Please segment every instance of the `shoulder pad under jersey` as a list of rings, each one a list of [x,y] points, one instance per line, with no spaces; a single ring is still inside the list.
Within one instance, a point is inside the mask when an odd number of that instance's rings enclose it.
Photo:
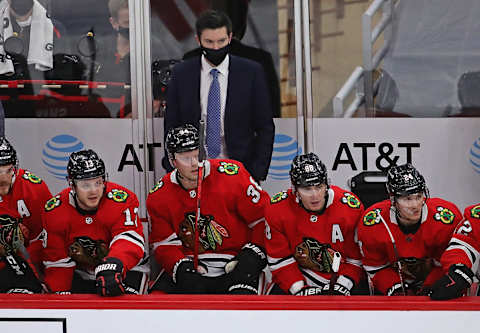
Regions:
[[[55,195],[57,196],[53,197],[46,202],[45,207],[45,211],[50,211],[61,205],[60,195]]]
[[[217,170],[219,173],[223,173],[229,175],[237,175],[239,172],[240,166],[232,162],[220,161]]]
[[[343,195],[340,200],[342,203],[353,209],[357,209],[360,208],[361,204],[360,200],[354,195],[353,194],[348,192],[344,192]]]
[[[114,202],[121,203],[126,202],[129,196],[129,195],[126,191],[118,189],[112,189],[111,191],[107,193],[107,198],[113,200]]]
[[[470,214],[472,218],[480,219],[480,204],[478,205],[473,206],[470,210]]]
[[[381,223],[381,215],[380,217],[381,210],[380,208],[376,208],[365,213],[363,219],[363,224],[366,226],[373,226],[373,225]]]
[[[22,178],[23,178],[31,182],[31,183],[38,184],[42,183],[42,179],[39,177],[38,177],[32,173],[26,170],[25,169],[23,176],[22,174]]]
[[[271,200],[270,200],[272,204],[277,203],[281,201],[286,199],[288,196],[288,195],[287,191],[281,191],[283,192],[279,192],[272,196]]]
[[[148,192],[151,194],[155,192],[161,188],[162,188],[164,184],[162,180],[161,180],[155,184],[155,186]]]

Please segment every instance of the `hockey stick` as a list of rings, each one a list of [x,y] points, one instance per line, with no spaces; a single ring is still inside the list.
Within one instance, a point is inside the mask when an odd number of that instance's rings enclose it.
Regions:
[[[395,240],[391,231],[383,217],[379,212],[379,216],[389,235],[392,243],[397,265],[397,272],[399,276],[402,289],[404,296],[406,296],[406,292],[405,285],[403,279],[402,272],[402,266],[400,261],[400,257],[397,249]]]
[[[8,251],[5,255],[4,259],[9,268],[18,276],[28,276],[34,278],[36,283],[39,285],[44,293],[50,293],[49,289],[45,283],[41,279],[34,265],[30,260],[30,256],[28,251],[22,243],[18,249],[22,255],[22,256],[17,255],[14,251]]]
[[[204,174],[204,167],[206,155],[205,150],[205,121],[201,119],[199,122],[199,147],[198,166],[197,189],[197,206],[195,222],[195,231],[194,254],[194,268],[197,269],[198,265],[199,239],[199,223],[201,211],[201,198],[202,186]]]
[[[334,286],[338,279],[338,273],[340,265],[342,258],[340,252],[336,251],[335,251],[333,256],[332,267],[332,272],[329,283],[329,294],[333,294],[334,290]]]

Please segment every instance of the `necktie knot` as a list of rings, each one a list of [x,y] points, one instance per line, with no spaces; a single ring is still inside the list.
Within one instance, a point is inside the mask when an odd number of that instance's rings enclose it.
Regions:
[[[217,81],[219,72],[218,70],[214,68],[215,69],[211,69],[210,73],[215,81],[216,79]]]

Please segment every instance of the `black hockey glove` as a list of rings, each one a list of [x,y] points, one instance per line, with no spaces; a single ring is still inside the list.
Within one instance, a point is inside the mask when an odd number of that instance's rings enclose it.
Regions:
[[[123,263],[119,259],[112,257],[105,257],[102,261],[95,269],[96,283],[97,294],[103,296],[117,296],[121,295],[125,293],[125,289],[122,280],[123,267]]]
[[[407,295],[408,286],[405,282],[402,287],[402,283],[397,283],[391,287],[387,290],[387,296],[403,296]]]
[[[328,284],[325,285],[322,291],[323,294],[328,295],[337,295],[350,296],[350,290],[341,284],[335,283],[333,286],[333,290],[330,290],[330,285]]]
[[[227,283],[227,292],[231,294],[257,294],[258,278],[267,263],[265,252],[262,248],[252,243],[247,243],[233,260],[226,264],[225,269],[227,276],[226,275]]]
[[[195,270],[193,261],[185,258],[177,262],[173,270],[173,281],[175,282],[178,293],[187,294],[205,294],[209,293],[208,286],[209,278],[203,276]]]
[[[456,298],[461,297],[464,293],[471,285],[473,281],[474,273],[466,266],[462,264],[456,264],[450,266],[447,274],[442,277],[434,284],[432,288],[432,292],[430,296],[432,300],[447,300]]]
[[[319,287],[312,287],[306,286],[296,293],[295,292],[295,296],[311,296],[322,295],[323,291],[323,288]]]

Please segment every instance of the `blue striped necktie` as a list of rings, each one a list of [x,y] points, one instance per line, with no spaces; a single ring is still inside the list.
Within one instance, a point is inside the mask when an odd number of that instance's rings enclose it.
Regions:
[[[214,158],[218,157],[220,153],[221,143],[221,109],[220,88],[218,78],[219,71],[217,69],[213,69],[209,72],[212,76],[212,81],[210,87],[208,96],[207,113],[207,132],[206,136],[207,140],[207,149],[209,158]]]

